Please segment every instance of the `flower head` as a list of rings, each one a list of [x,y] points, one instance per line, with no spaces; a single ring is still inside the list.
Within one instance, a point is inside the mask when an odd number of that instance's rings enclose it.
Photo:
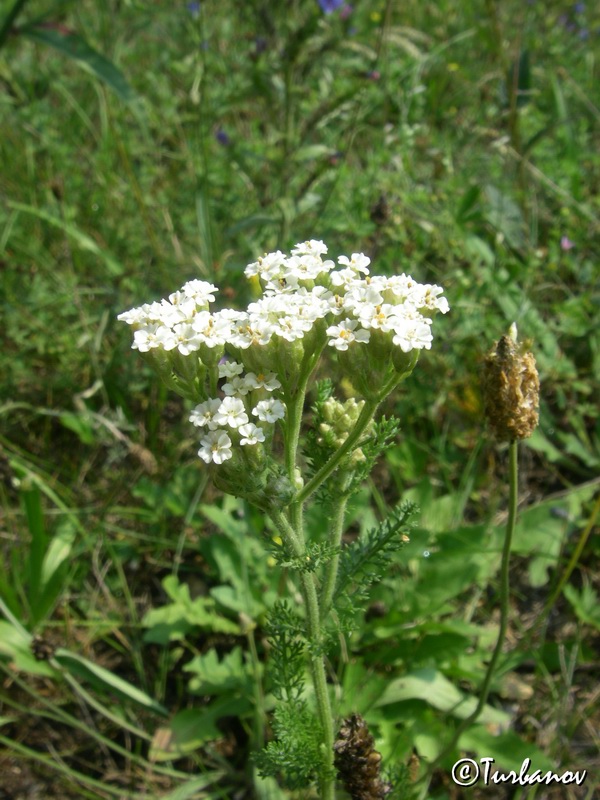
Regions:
[[[211,311],[218,287],[199,279],[190,280],[166,299],[123,312],[118,318],[133,328],[133,348],[141,352],[175,390],[195,403],[188,419],[203,432],[199,455],[205,462],[220,465],[250,447],[221,470],[221,485],[264,485],[264,470],[273,469],[274,456],[266,452],[274,439],[271,426],[281,421],[285,439],[294,415],[288,414],[287,401],[317,366],[319,355],[327,346],[359,399],[379,400],[415,368],[420,351],[432,348],[434,316],[439,312],[444,314],[450,309],[441,287],[418,282],[404,272],[390,277],[370,274],[371,259],[361,251],[328,259],[328,246],[320,239],[307,239],[296,244],[289,255],[279,250],[261,256],[246,267],[245,274],[263,292],[243,310],[229,309]],[[321,4],[332,11],[343,4],[331,2]]]
[[[231,439],[225,431],[221,430],[214,430],[208,432],[201,440],[201,446],[197,454],[207,463],[214,463],[218,465],[233,457]]]
[[[231,396],[226,396],[222,401],[214,417],[215,422],[219,425],[226,425],[234,429],[246,424],[250,421],[246,411],[243,401],[239,398]]]
[[[516,326],[512,326],[511,332],[500,339],[489,352],[484,362],[483,391],[486,416],[497,440],[510,442],[530,437],[537,426],[539,417],[538,412],[540,382],[533,353],[523,351],[517,342]]]
[[[318,0],[319,5],[322,11],[326,14],[331,14],[336,10],[344,5],[344,0]]]

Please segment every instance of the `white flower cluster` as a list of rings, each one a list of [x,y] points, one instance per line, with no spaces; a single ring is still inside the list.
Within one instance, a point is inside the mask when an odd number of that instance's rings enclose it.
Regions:
[[[259,389],[270,393],[281,388],[281,384],[273,373],[262,374],[248,373],[242,376],[244,366],[234,361],[224,361],[218,365],[219,378],[229,379],[221,388],[226,397],[209,399],[196,406],[192,411],[189,418],[193,425],[204,430],[198,455],[206,462],[220,464],[233,457],[232,449],[234,442],[231,437],[242,446],[258,444],[265,441],[265,430],[250,421],[248,410],[254,404],[247,401]],[[285,407],[277,397],[258,400],[249,413],[265,424],[272,424],[285,417]]]
[[[336,270],[334,262],[321,257],[328,251],[323,242],[312,240],[297,245],[288,258],[280,251],[268,254],[248,266],[244,273],[249,277],[258,276],[263,287],[263,298],[249,305],[245,312],[227,309],[211,313],[208,309],[217,287],[200,280],[190,281],[166,300],[145,305],[119,315],[118,319],[136,326],[133,348],[145,352],[157,348],[168,351],[177,348],[183,356],[200,349],[202,344],[211,347],[228,344],[239,349],[268,344],[273,337],[280,337],[290,342],[301,338],[321,319],[339,317],[341,321],[326,328],[329,346],[345,351],[352,342],[367,343],[373,329],[393,333],[393,342],[406,353],[413,349],[430,349],[432,340],[430,314],[435,311],[445,313],[450,309],[440,286],[421,285],[405,274],[389,277],[369,275],[369,258],[362,254],[338,257],[341,268]]]
[[[200,360],[206,360],[208,347],[217,359],[227,352],[234,360],[219,363],[219,379],[227,379],[220,389],[226,397],[210,399],[197,406],[189,419],[204,430],[199,456],[207,462],[221,463],[232,457],[233,437],[241,445],[252,445],[264,441],[264,430],[249,420],[251,415],[267,425],[285,417],[285,406],[277,396],[265,399],[264,395],[281,389],[280,372],[257,374],[256,361],[252,354],[278,340],[284,346],[302,339],[309,349],[314,342],[306,336],[316,330],[320,341],[341,352],[368,344],[377,330],[405,353],[432,347],[431,319],[435,312],[447,313],[449,306],[439,286],[420,284],[405,274],[390,277],[369,275],[369,257],[359,253],[338,257],[338,267],[333,261],[325,259],[327,248],[323,241],[311,240],[296,245],[289,256],[279,251],[264,255],[245,269],[246,277],[260,281],[263,296],[242,311],[227,309],[211,312],[208,305],[215,300],[216,286],[201,280],[191,280],[166,300],[144,305],[121,314],[118,318],[134,327],[133,348],[142,352],[175,350],[184,357],[199,351]],[[252,405],[250,396],[263,398]]]

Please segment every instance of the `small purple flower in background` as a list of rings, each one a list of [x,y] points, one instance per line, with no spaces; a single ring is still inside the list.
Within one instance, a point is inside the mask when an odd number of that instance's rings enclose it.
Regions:
[[[579,2],[575,4],[574,3],[573,10],[577,13],[582,13],[584,12],[586,7],[584,2]]]
[[[319,5],[322,11],[326,14],[330,14],[339,8],[344,4],[344,0],[318,0]]]
[[[232,142],[229,136],[223,128],[219,127],[215,133],[215,137],[219,143],[225,146],[227,146]]]
[[[195,18],[199,16],[200,10],[200,2],[188,2],[186,5],[187,9],[191,16]]]
[[[575,245],[567,236],[563,236],[560,242],[560,246],[563,251],[568,251],[574,248],[576,246]]]
[[[263,53],[267,50],[268,44],[267,39],[261,36],[257,36],[254,41],[255,47],[255,53],[258,55]]]
[[[352,5],[345,3],[340,11],[340,19],[345,20],[349,18],[352,14],[354,10]]]

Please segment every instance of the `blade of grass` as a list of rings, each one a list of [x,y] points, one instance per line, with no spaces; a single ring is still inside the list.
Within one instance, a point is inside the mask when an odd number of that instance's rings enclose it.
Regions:
[[[32,41],[50,46],[65,56],[75,61],[88,72],[103,82],[119,96],[126,104],[135,99],[135,94],[122,73],[115,64],[93,48],[82,38],[73,32],[64,32],[48,26],[52,23],[46,23],[46,26],[32,25],[21,27],[19,33]]]
[[[21,487],[21,495],[31,538],[27,568],[28,591],[30,611],[34,622],[38,622],[39,610],[39,600],[42,588],[42,575],[43,563],[47,548],[48,540],[44,524],[44,520],[39,487],[30,481],[24,481]]]
[[[1,48],[10,33],[15,20],[26,4],[29,0],[16,0],[10,10],[8,11],[0,28],[0,46]]]
[[[61,648],[57,652],[55,657],[57,662],[72,674],[89,680],[93,683],[100,683],[106,690],[124,697],[161,716],[168,717],[167,709],[144,692],[108,670],[74,653],[69,652]]]
[[[109,253],[105,247],[100,247],[91,237],[80,230],[75,226],[42,210],[26,204],[10,201],[8,204],[10,208],[29,214],[36,217],[53,226],[60,228],[68,236],[75,240],[81,249],[90,252],[104,262],[109,273],[114,276],[120,276],[124,271],[124,267]]]

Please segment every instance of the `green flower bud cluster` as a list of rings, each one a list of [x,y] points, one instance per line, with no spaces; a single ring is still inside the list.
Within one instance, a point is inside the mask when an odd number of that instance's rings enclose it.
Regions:
[[[323,445],[332,451],[340,448],[354,428],[365,404],[364,400],[357,401],[353,397],[343,403],[331,396],[323,404],[321,408],[322,419],[318,427],[319,434],[317,438],[318,444]],[[358,447],[351,452],[346,467],[352,467],[365,460],[364,452]],[[375,428],[375,424],[371,421],[365,431],[365,436],[373,435]]]

